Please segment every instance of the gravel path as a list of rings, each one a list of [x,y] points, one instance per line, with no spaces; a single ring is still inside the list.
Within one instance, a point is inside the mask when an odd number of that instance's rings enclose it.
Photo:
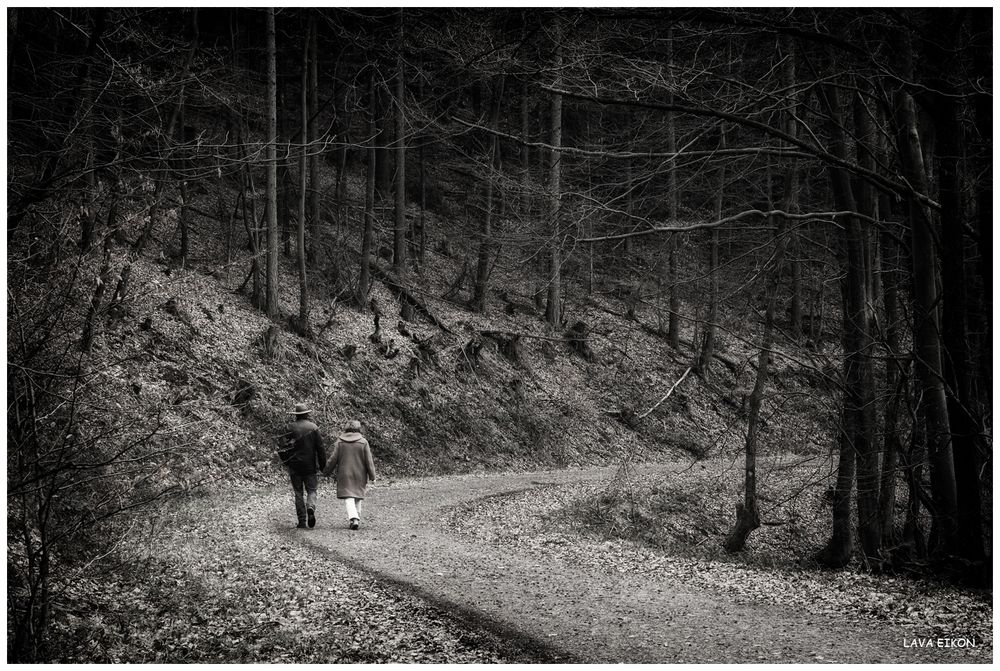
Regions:
[[[910,645],[912,632],[877,622],[853,622],[847,617],[818,614],[793,606],[738,602],[681,575],[668,559],[629,543],[596,541],[571,534],[541,532],[536,511],[573,489],[611,477],[613,468],[590,468],[518,474],[429,478],[374,486],[362,508],[362,530],[350,532],[339,501],[332,497],[332,482],[322,486],[319,522],[315,530],[290,530],[291,510],[273,513],[274,527],[347,563],[396,584],[477,627],[485,628],[537,654],[539,660],[608,663],[753,662],[942,663],[991,661],[991,648],[920,648]],[[503,519],[502,529],[484,527],[483,503]],[[698,572],[697,562],[690,562],[692,575]]]

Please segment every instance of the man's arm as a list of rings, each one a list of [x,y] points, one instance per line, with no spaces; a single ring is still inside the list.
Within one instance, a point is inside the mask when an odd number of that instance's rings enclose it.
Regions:
[[[321,471],[325,469],[327,462],[326,454],[321,435],[318,429],[315,432],[315,448],[317,455],[318,464]]]

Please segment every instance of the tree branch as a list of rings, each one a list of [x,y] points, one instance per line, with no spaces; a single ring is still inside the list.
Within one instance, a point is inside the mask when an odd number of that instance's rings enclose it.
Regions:
[[[852,216],[874,224],[879,222],[874,218],[850,211],[813,212],[809,213],[790,213],[780,210],[774,210],[766,211],[753,209],[728,216],[716,221],[680,226],[659,226],[644,230],[605,236],[585,238],[577,238],[575,242],[592,242],[623,239],[666,232],[674,233],[695,231],[715,228],[752,217],[768,218],[774,216],[780,216],[792,220],[834,219],[837,217]]]
[[[876,187],[886,192],[914,198],[925,205],[940,210],[940,204],[924,194],[918,192],[911,185],[894,181],[837,156],[765,123],[723,111],[704,107],[679,104],[660,103],[610,98],[603,96],[580,93],[542,85],[541,89],[548,92],[577,99],[590,101],[605,105],[617,105],[644,108],[667,112],[678,112],[697,116],[718,118],[736,124],[760,130],[766,134],[783,140],[824,161],[842,168],[869,181]]]

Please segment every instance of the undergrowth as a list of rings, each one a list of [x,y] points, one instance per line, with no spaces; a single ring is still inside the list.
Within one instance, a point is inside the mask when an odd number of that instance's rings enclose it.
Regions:
[[[762,526],[751,534],[745,551],[732,556],[724,552],[722,542],[735,517],[735,502],[743,500],[741,464],[719,458],[691,461],[688,466],[654,476],[629,474],[621,469],[611,483],[584,497],[578,498],[551,514],[556,521],[593,535],[631,540],[679,556],[728,560],[755,565],[795,566],[810,562],[809,555],[821,545],[830,511],[814,481],[828,472],[830,465],[826,458],[782,455],[758,463]]]

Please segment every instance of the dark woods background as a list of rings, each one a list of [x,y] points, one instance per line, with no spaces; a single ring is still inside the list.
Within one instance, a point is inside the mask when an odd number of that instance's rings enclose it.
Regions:
[[[567,305],[581,296],[614,295],[629,320],[643,307],[656,307],[656,332],[672,349],[689,348],[695,372],[708,383],[720,365],[716,326],[727,316],[746,316],[745,338],[753,337],[755,382],[747,404],[745,498],[725,544],[736,552],[760,523],[754,465],[759,414],[775,350],[836,354],[837,368],[822,371],[840,403],[829,543],[815,555],[825,565],[842,568],[856,557],[873,571],[909,569],[982,584],[990,579],[991,517],[992,13],[989,9],[604,10],[22,9],[8,9],[8,650],[12,661],[42,660],[54,586],[71,559],[101,556],[107,540],[130,532],[130,513],[194,486],[179,476],[185,443],[160,414],[128,419],[93,397],[94,342],[120,327],[134,297],[133,263],[157,256],[174,268],[190,266],[196,245],[214,245],[213,272],[238,268],[247,299],[277,320],[282,279],[298,278],[298,312],[289,316],[288,329],[316,339],[309,282],[319,282],[338,302],[368,311],[375,277],[407,296],[403,319],[428,308],[419,291],[440,258],[464,258],[448,296],[475,314],[499,305],[547,323],[554,333],[577,327]],[[286,255],[296,270],[278,274]]]

